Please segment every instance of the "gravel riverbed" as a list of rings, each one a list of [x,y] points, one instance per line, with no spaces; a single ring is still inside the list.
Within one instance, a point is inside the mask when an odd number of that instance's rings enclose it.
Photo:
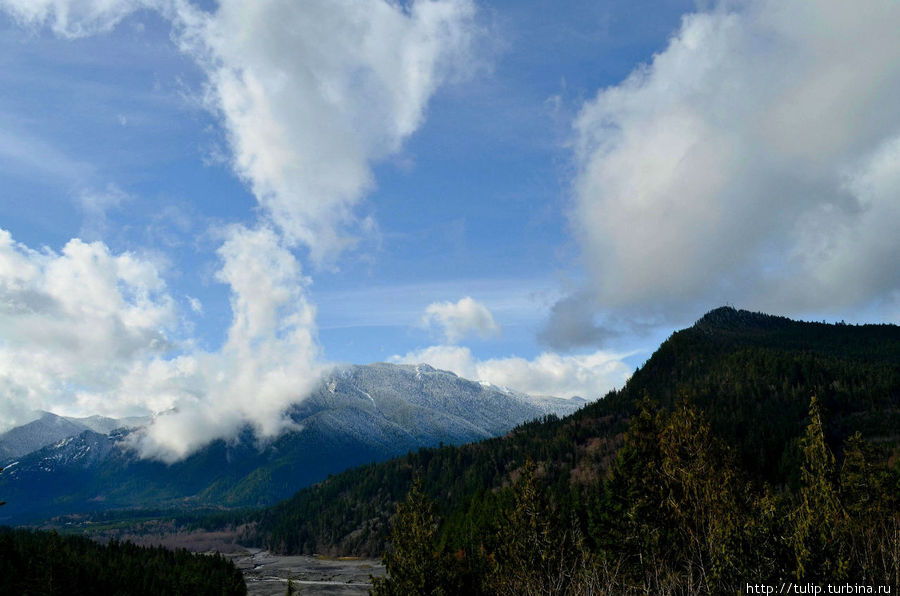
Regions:
[[[386,570],[378,559],[336,558],[309,556],[283,556],[275,555],[263,550],[249,549],[245,552],[226,555],[234,560],[235,564],[243,573],[248,589],[248,596],[282,596],[286,593],[288,579],[292,579],[299,595],[357,596],[367,594],[371,586],[371,576],[383,576]]]

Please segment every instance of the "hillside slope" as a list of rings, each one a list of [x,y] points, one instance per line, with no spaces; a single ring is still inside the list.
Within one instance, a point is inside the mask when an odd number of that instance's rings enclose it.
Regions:
[[[705,413],[714,436],[730,447],[741,470],[756,481],[793,486],[798,482],[799,438],[803,431],[811,396],[816,395],[825,413],[827,441],[834,447],[855,431],[897,454],[900,425],[900,327],[892,325],[856,326],[798,322],[784,318],[721,307],[709,313],[691,327],[671,335],[620,392],[613,392],[564,419],[551,417],[521,426],[506,436],[464,446],[422,450],[398,459],[345,472],[307,489],[259,515],[255,534],[247,538],[280,552],[378,554],[384,549],[389,519],[408,491],[413,475],[421,475],[426,490],[446,516],[443,539],[451,544],[461,544],[472,527],[491,522],[507,493],[497,490],[517,478],[526,459],[535,460],[542,485],[559,510],[584,511],[583,502],[597,497],[598,488],[623,441],[623,433],[645,395],[661,410],[672,410],[679,399],[688,399]]]

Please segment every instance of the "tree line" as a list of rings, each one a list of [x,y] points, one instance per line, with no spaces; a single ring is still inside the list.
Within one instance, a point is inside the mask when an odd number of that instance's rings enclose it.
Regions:
[[[742,593],[747,584],[779,585],[783,581],[839,584],[900,586],[900,473],[886,461],[883,451],[856,433],[844,441],[839,465],[825,440],[825,427],[819,402],[813,397],[800,441],[799,484],[796,490],[753,481],[737,467],[733,449],[713,435],[703,412],[686,398],[668,412],[647,397],[628,427],[623,446],[604,480],[592,487],[579,510],[560,507],[544,484],[540,465],[528,459],[511,485],[502,490],[495,519],[479,524],[475,519],[463,542],[452,547],[442,536],[445,524],[418,477],[391,521],[390,546],[383,557],[389,576],[375,580],[373,595],[505,594],[709,594]]]
[[[161,595],[184,596],[244,596],[247,592],[242,575],[232,562],[219,555],[204,555],[191,553],[183,549],[171,550],[161,547],[141,547],[129,542],[112,541],[104,545],[80,536],[62,535],[57,533],[0,527],[0,594],[28,596],[94,596],[100,594],[112,596],[157,596]]]

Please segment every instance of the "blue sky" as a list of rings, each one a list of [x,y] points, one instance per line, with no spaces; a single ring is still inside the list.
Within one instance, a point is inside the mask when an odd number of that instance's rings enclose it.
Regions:
[[[310,293],[319,310],[319,336],[328,358],[361,363],[382,360],[422,345],[430,335],[415,326],[428,303],[474,296],[505,310],[503,336],[478,345],[480,357],[535,356],[542,350],[534,338],[546,315],[546,305],[561,293],[560,280],[581,275],[566,216],[569,188],[571,120],[586,97],[618,81],[662,47],[690,3],[669,3],[638,13],[627,3],[574,3],[565,12],[554,2],[508,2],[479,5],[479,64],[438,91],[427,104],[425,121],[395,154],[373,163],[375,187],[364,195],[358,210],[375,218],[379,231],[332,265],[315,272]],[[228,166],[227,143],[215,118],[201,106],[203,72],[170,41],[171,25],[152,11],[138,11],[107,32],[76,39],[60,38],[45,27],[21,26],[8,16],[2,18],[4,54],[2,111],[8,142],[19,145],[18,155],[7,154],[3,171],[3,227],[28,246],[60,249],[71,237],[102,241],[115,251],[156,251],[171,263],[167,281],[173,293],[200,298],[205,313],[194,320],[197,338],[211,349],[222,341],[231,318],[227,291],[212,278],[217,266],[215,239],[204,237],[212,225],[254,220],[256,204],[252,193]],[[123,195],[99,215],[80,205],[83,193],[110,194]]]
[[[895,3],[875,3],[860,15],[839,3],[549,2],[422,1],[262,2],[0,0],[0,226],[5,232],[0,261],[3,417],[12,424],[33,409],[121,415],[178,409],[180,421],[158,425],[143,447],[148,454],[172,459],[249,421],[262,435],[279,432],[283,407],[308,389],[318,373],[333,362],[422,361],[525,392],[596,397],[622,382],[668,334],[722,303],[804,318],[897,322],[900,309],[897,237],[900,140],[900,44],[890,32],[900,18]],[[191,442],[172,437],[198,425],[211,428]]]

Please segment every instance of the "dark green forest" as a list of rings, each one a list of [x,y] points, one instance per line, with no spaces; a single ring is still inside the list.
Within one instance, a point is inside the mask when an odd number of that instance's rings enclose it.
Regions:
[[[191,553],[185,550],[171,550],[160,547],[140,547],[128,542],[112,541],[104,546],[85,537],[61,535],[56,533],[0,527],[0,594],[27,596],[117,596],[158,596],[162,595],[185,596],[239,596],[247,593],[243,578],[232,562],[219,555],[210,556]]]
[[[900,409],[900,330],[897,326],[808,323],[727,308],[713,310],[693,326],[672,335],[622,389],[561,420],[551,417],[521,426],[505,437],[464,446],[424,449],[401,458],[339,474],[254,517],[257,523],[247,538],[282,553],[383,554],[391,577],[376,584],[376,594],[444,593],[501,594],[738,593],[749,583],[792,581],[900,585],[900,466],[898,460]]]

